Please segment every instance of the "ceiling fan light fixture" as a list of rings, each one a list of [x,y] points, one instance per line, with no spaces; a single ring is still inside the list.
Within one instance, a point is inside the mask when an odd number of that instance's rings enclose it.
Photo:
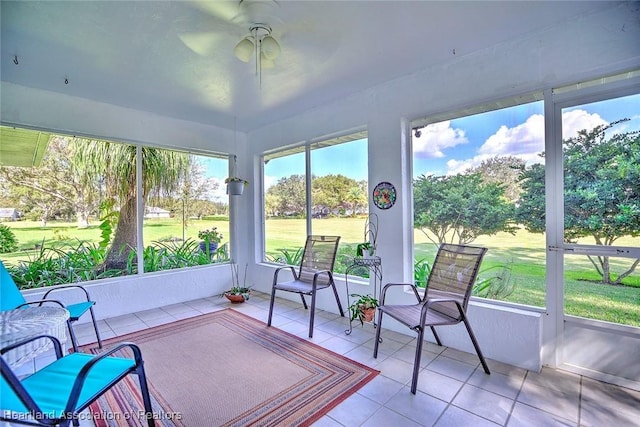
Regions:
[[[275,63],[274,61],[269,59],[264,56],[263,55],[260,59],[260,67],[263,69],[271,69],[275,67]]]
[[[254,43],[249,37],[245,37],[235,46],[234,51],[235,56],[240,60],[247,63],[252,59],[254,50]]]
[[[279,55],[281,51],[280,46],[274,37],[269,34],[264,37],[261,42],[261,50],[262,56],[268,60],[272,61],[276,59]]]

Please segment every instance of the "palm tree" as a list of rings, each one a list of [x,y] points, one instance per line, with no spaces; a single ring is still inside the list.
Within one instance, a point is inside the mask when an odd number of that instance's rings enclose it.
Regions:
[[[104,268],[125,270],[130,252],[137,247],[136,195],[137,189],[136,179],[137,147],[133,145],[93,140],[81,140],[72,160],[94,178],[102,180],[107,197],[116,200],[120,207],[116,231],[106,257]],[[189,155],[178,152],[147,147],[142,147],[142,193],[143,213],[150,191],[164,192],[169,193],[177,188],[182,179],[189,172]]]

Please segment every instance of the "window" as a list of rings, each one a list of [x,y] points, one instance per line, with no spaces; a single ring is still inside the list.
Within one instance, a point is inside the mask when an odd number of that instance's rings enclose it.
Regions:
[[[545,267],[544,188],[534,187],[527,181],[520,181],[528,171],[541,171],[544,178],[544,122],[542,94],[537,93],[522,98],[503,101],[412,123],[414,218],[414,270],[416,284],[423,287],[439,243],[445,242],[484,246],[490,248],[483,262],[474,292],[476,296],[519,303],[541,307],[545,306]],[[523,203],[535,196],[535,210],[522,210]]]
[[[167,150],[108,141],[78,138],[29,130],[2,127],[2,142],[4,147],[15,147],[27,140],[40,154],[13,158],[12,163],[1,167],[0,219],[6,220],[2,225],[4,235],[13,243],[3,248],[2,258],[20,287],[34,287],[68,283],[224,261],[228,258],[224,241],[220,242],[221,249],[210,257],[199,251],[197,239],[198,230],[217,226],[228,241],[228,199],[219,192],[228,167],[227,158],[211,158]],[[142,194],[137,194],[137,158],[142,158]],[[138,230],[138,196],[144,199],[143,230]],[[138,238],[143,237],[142,254],[138,253]],[[23,162],[28,156],[32,164]]]
[[[225,193],[224,177],[228,168],[228,159],[224,157],[208,157],[168,150],[154,149],[156,155],[153,159],[162,159],[160,181],[154,184],[144,183],[154,188],[145,206],[144,223],[145,272],[185,267],[229,260],[229,220],[228,197]],[[175,171],[171,174],[167,173],[168,168]],[[173,166],[166,167],[167,162]],[[208,237],[209,245],[205,244]],[[144,161],[149,157],[143,156]]]
[[[264,176],[265,260],[297,265],[307,234],[341,235],[340,251],[355,255],[356,245],[364,240],[364,229],[368,208],[367,188],[368,164],[367,135],[365,131],[334,138],[315,141],[294,148],[264,155]],[[344,272],[346,266],[339,256],[335,268],[335,272]]]

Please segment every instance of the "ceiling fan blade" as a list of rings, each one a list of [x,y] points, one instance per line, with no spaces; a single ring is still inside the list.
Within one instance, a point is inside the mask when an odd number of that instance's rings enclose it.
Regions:
[[[227,22],[235,22],[241,14],[240,5],[240,1],[236,0],[219,0],[215,1],[207,0],[191,0],[191,4],[200,10],[213,16],[221,19]]]
[[[222,34],[210,31],[205,32],[195,32],[178,34],[178,36],[187,47],[199,55],[207,57],[212,55],[220,49],[220,41]]]

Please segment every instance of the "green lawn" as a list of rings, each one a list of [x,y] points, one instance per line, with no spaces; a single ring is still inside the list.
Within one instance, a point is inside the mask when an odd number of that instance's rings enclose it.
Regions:
[[[566,256],[565,261],[565,309],[568,314],[636,326],[640,326],[640,273],[637,271],[624,282],[632,286],[613,286],[594,283],[595,276],[593,268],[586,256]],[[504,300],[539,307],[545,307],[545,237],[540,234],[532,234],[522,230],[515,236],[505,233],[500,233],[494,236],[483,236],[472,243],[490,248],[482,266],[481,275],[488,270],[495,273],[496,269],[490,270],[492,266],[510,263],[517,289]],[[77,244],[78,240],[99,241],[100,232],[96,224],[87,229],[79,230],[74,223],[51,222],[44,228],[38,222],[21,221],[6,224],[13,230],[19,242],[20,251],[12,254],[3,254],[2,259],[11,262],[28,259],[28,255],[34,253],[35,244],[41,244],[44,237],[46,245],[64,243]],[[306,236],[305,219],[268,219],[266,223],[267,237],[267,253],[274,253],[283,248],[295,249],[303,246]],[[326,218],[312,221],[315,234],[340,235],[342,244],[356,244],[364,241],[364,218]],[[181,222],[173,219],[145,220],[144,228],[145,244],[169,238],[182,238]],[[197,239],[198,230],[216,226],[224,235],[223,243],[229,240],[229,224],[226,218],[215,220],[191,220],[184,237]],[[419,231],[414,231],[415,259],[425,258],[432,262],[437,247]],[[622,259],[612,263],[615,272],[630,264],[630,260]],[[619,245],[638,246],[638,238],[618,241]]]

